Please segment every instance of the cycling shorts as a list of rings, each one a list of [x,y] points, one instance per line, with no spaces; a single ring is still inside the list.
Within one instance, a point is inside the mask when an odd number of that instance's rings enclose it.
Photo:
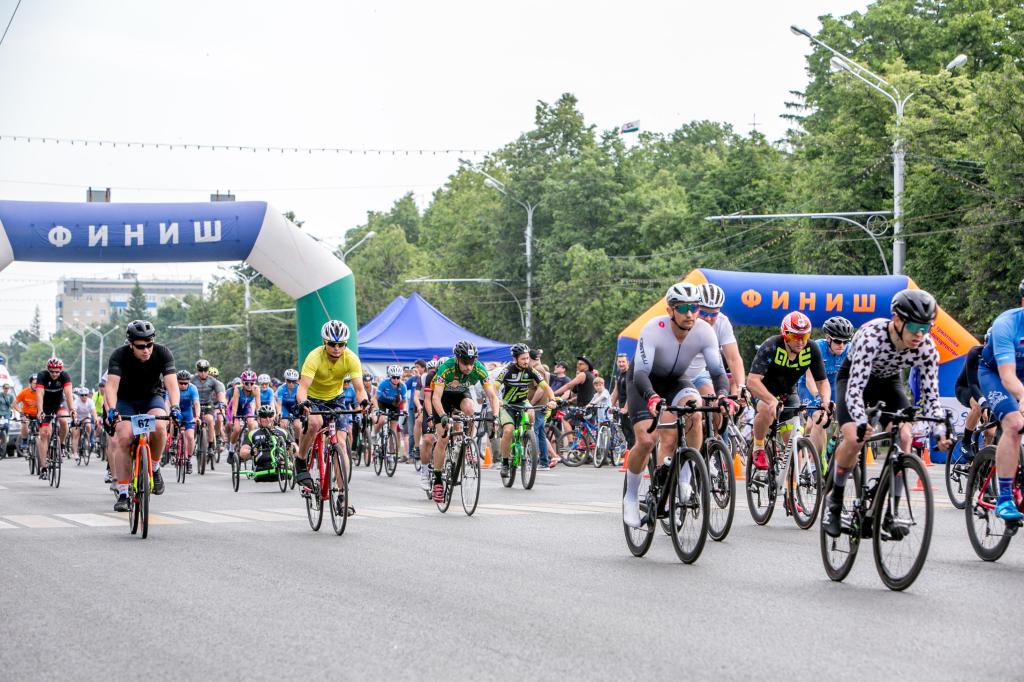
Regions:
[[[713,381],[710,374],[706,369],[693,377],[691,381],[696,389],[703,395],[715,394],[715,391]],[[705,392],[704,388],[709,388],[709,390]]]
[[[998,421],[1002,421],[1007,415],[1019,409],[1019,404],[1005,388],[997,371],[992,370],[980,363],[978,369],[978,381],[987,406]]]
[[[53,414],[44,414],[38,418],[40,427],[45,426],[49,424],[53,420],[54,416]],[[57,415],[67,415],[68,413],[65,408],[61,408],[57,410]]]
[[[656,393],[664,400],[673,405],[685,403],[684,397],[688,394],[694,399],[699,399],[699,392],[692,382],[683,376],[664,378],[658,378],[651,376],[651,383]],[[627,382],[627,406],[630,418],[634,424],[640,421],[646,421],[654,418],[647,409],[647,402],[633,382]]]
[[[780,428],[785,423],[797,415],[802,405],[799,395],[796,390],[784,396],[778,396],[778,398],[783,405],[783,409],[779,416]],[[752,403],[756,406],[759,400],[755,398]]]
[[[881,401],[885,402],[885,412],[895,412],[911,406],[901,377],[897,374],[891,377],[882,377],[870,376],[864,391],[864,405],[868,408]],[[847,410],[846,401],[848,376],[843,376],[836,381],[836,420],[840,426],[854,421]],[[888,423],[888,419],[884,418],[880,421],[883,425]]]
[[[468,391],[460,390],[449,390],[445,389],[442,394],[441,401],[444,415],[451,415],[453,411],[461,409],[461,404],[464,399],[473,399]],[[441,424],[441,415],[434,414],[434,420],[435,424]]]
[[[510,425],[515,427],[518,422],[521,411],[517,410],[508,411],[504,405],[500,408],[499,417],[499,427],[502,428],[506,425]],[[521,407],[530,407],[526,404],[522,404]]]
[[[115,406],[116,410],[121,416],[128,417],[139,414],[146,414],[155,409],[166,410],[166,405],[164,399],[160,396],[153,395],[149,398],[141,400],[133,401],[124,400],[119,398]]]

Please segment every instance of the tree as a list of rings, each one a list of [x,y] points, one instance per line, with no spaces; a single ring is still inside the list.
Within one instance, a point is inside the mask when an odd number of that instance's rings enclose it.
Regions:
[[[149,319],[150,313],[147,304],[147,299],[143,288],[137,278],[130,293],[128,302],[124,312],[125,319],[130,320]]]

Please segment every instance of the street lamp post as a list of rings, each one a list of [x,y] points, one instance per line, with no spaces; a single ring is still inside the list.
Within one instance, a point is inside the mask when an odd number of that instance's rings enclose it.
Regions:
[[[516,303],[519,310],[521,324],[528,339],[529,333],[527,325],[529,320],[524,313],[523,307],[513,291],[504,284],[507,280],[503,280],[488,278],[415,278],[405,280],[406,283],[486,283],[497,285],[508,292]]]
[[[460,163],[468,169],[485,177],[484,184],[498,191],[522,207],[527,212],[527,220],[525,232],[526,280],[526,300],[524,320],[524,328],[527,342],[532,339],[532,255],[533,217],[535,209],[539,206],[539,202],[535,204],[523,201],[511,194],[503,183],[493,177],[477,166],[465,159],[460,159]]]
[[[893,274],[903,275],[905,267],[906,244],[902,236],[902,203],[904,187],[905,157],[901,129],[905,106],[916,93],[912,92],[904,97],[895,86],[849,57],[816,38],[808,30],[792,25],[790,30],[796,35],[805,37],[815,44],[824,48],[833,54],[830,63],[833,69],[845,71],[888,99],[895,106],[896,120],[896,129],[892,148],[893,162],[893,219]],[[968,61],[966,55],[959,54],[944,67],[951,72]]]
[[[202,341],[202,334],[205,329],[236,329],[244,326],[240,324],[223,324],[221,325],[172,325],[168,326],[168,329],[182,330],[198,330],[200,334],[199,351],[199,355],[203,356]]]
[[[375,231],[372,230],[367,233],[351,247],[345,250],[342,255],[342,260],[345,260],[351,252],[376,235]]]
[[[81,337],[81,384],[84,385],[86,380],[86,336],[87,332],[83,330],[80,330],[74,326],[72,322],[68,321],[66,327]],[[65,322],[65,320],[60,316],[57,317],[58,321]]]
[[[237,271],[231,271],[243,282],[244,288],[244,301],[245,317],[244,321],[246,340],[246,368],[252,368],[251,348],[250,311],[251,302],[250,287],[250,282],[260,276],[260,273],[256,273],[249,277]]]

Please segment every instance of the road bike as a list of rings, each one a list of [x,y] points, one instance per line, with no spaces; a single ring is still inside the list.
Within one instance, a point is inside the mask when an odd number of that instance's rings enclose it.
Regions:
[[[195,447],[196,451],[197,469],[199,475],[205,475],[207,464],[212,472],[215,467],[215,454],[218,450],[219,436],[216,435],[216,425],[217,409],[215,405],[203,404],[200,410],[200,417],[197,422],[195,431],[196,443]],[[214,413],[214,429],[215,433],[213,447],[210,446],[208,428],[205,419],[205,415]]]
[[[129,481],[129,507],[128,516],[130,533],[135,536],[141,528],[141,539],[148,538],[150,503],[150,499],[153,487],[153,466],[152,453],[148,436],[156,430],[156,420],[171,421],[171,417],[145,414],[129,416],[133,437],[129,452],[131,457],[132,469]],[[120,416],[119,421],[126,418]]]
[[[377,410],[376,416],[386,416],[386,422],[373,437],[373,445],[372,452],[374,472],[378,477],[383,469],[388,477],[393,477],[397,467],[398,457],[398,443],[392,425],[398,422],[399,413],[391,410]]]
[[[306,415],[318,415],[324,417],[322,426],[316,434],[306,458],[307,466],[313,481],[301,486],[301,495],[305,501],[308,520],[313,531],[320,531],[325,506],[329,507],[333,528],[338,536],[344,533],[350,511],[349,502],[349,482],[351,475],[350,467],[344,460],[338,441],[337,416],[361,414],[361,410],[336,410],[309,411]],[[301,418],[303,434],[308,430],[308,417],[304,414]]]
[[[502,467],[501,479],[504,486],[510,489],[514,484],[517,471],[521,472],[520,480],[523,488],[527,490],[532,489],[535,481],[539,458],[539,448],[532,422],[529,417],[529,412],[546,409],[545,405],[535,406],[508,404],[503,407],[513,419],[513,429],[508,454],[509,464],[507,474]]]
[[[963,450],[962,441],[958,441],[962,446],[958,448],[954,442],[954,445],[947,454],[944,469],[944,476],[947,493],[952,504],[958,509],[964,509],[966,504],[968,479],[972,466],[972,460]],[[995,432],[992,444],[993,448],[998,441],[1001,434],[1001,428],[998,421],[993,420],[982,426],[975,432],[973,441],[967,445],[976,453],[984,447],[985,433],[994,428]]]
[[[734,516],[736,497],[736,483],[731,454],[722,434],[728,433],[730,426],[735,429],[731,415],[727,413],[723,414],[721,428],[716,430],[713,421],[714,411],[702,412],[704,440],[700,450],[708,470],[709,504],[708,535],[715,541],[722,541],[729,533]],[[736,396],[724,396],[731,400],[735,400]]]
[[[976,554],[985,561],[995,561],[1002,557],[1014,536],[1022,526],[1021,521],[1005,521],[996,515],[996,508],[999,491],[995,462],[996,445],[987,445],[979,451],[971,464],[965,490],[965,514],[968,537]],[[1024,448],[1022,448],[1013,485],[1013,497],[1019,509],[1024,509],[1021,491],[1024,484]]]
[[[47,446],[47,476],[50,487],[60,488],[62,464],[66,447],[66,438],[62,439],[59,435],[59,430],[57,420],[62,419],[71,420],[71,415],[50,415],[50,433]],[[70,425],[67,432],[70,437]]]
[[[455,487],[459,488],[463,508],[466,515],[471,516],[475,511],[478,503],[481,479],[480,470],[481,458],[476,439],[466,432],[470,424],[494,423],[494,417],[476,416],[467,416],[455,411],[449,419],[449,428],[450,437],[447,444],[442,471],[443,501],[436,504],[440,512],[444,513],[448,510]],[[461,428],[455,430],[456,425]]]
[[[76,466],[82,464],[88,466],[95,441],[92,431],[87,431],[86,425],[92,425],[94,420],[90,417],[78,424],[79,435],[77,447]]]
[[[926,467],[916,454],[902,452],[899,447],[899,425],[916,421],[945,424],[947,433],[953,433],[948,414],[943,419],[918,416],[916,407],[909,407],[897,412],[884,412],[884,402],[880,402],[868,411],[868,423],[876,427],[882,417],[890,420],[885,430],[866,438],[861,445],[855,470],[860,474],[853,486],[847,485],[843,498],[840,536],[831,538],[825,531],[825,516],[828,512],[828,505],[822,505],[820,535],[821,554],[826,573],[834,581],[843,581],[852,568],[862,539],[871,538],[875,563],[881,580],[889,589],[899,591],[907,588],[916,580],[926,559],[933,529],[934,505],[932,489]],[[888,440],[888,452],[881,457],[882,465],[878,475],[869,479],[865,457],[866,447],[879,444]],[[823,497],[829,500],[834,486],[834,468],[837,462],[833,457],[826,476]]]
[[[177,482],[181,484],[185,483],[191,453],[188,448],[188,442],[186,436],[186,430],[182,427],[178,426],[173,428],[173,432],[168,439],[169,443],[168,450],[169,454],[168,461],[174,464]]]
[[[373,460],[373,435],[372,422],[367,415],[360,412],[361,418],[357,417],[353,419],[354,423],[353,428],[353,447],[352,456],[353,466],[357,466],[361,460],[364,466],[370,466]]]

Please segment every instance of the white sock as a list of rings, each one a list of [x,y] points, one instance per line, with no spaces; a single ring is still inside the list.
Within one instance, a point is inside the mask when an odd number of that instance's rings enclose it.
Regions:
[[[689,485],[692,473],[692,466],[687,463],[681,467],[680,477],[680,481],[682,484]]]
[[[160,466],[160,461],[158,460],[152,460],[151,463],[151,468],[154,473],[159,470]]]
[[[638,491],[642,480],[643,474],[641,473],[635,473],[627,470],[626,475],[626,489],[625,498],[631,500],[636,500],[638,497]]]
[[[127,496],[129,491],[129,484],[117,484],[118,492],[119,495],[123,495]]]

